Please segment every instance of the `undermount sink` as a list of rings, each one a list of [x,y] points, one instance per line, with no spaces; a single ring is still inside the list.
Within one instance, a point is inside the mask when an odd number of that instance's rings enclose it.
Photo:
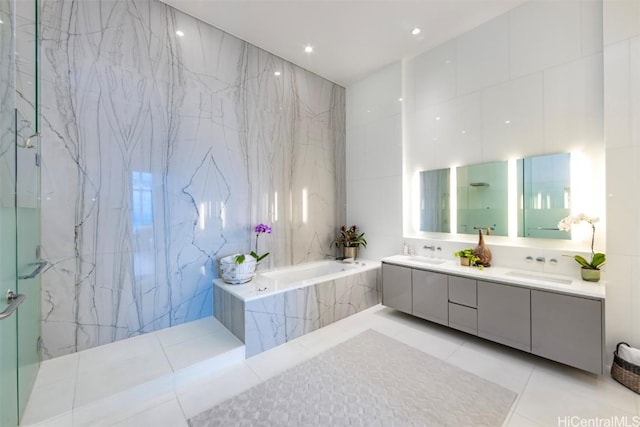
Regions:
[[[504,274],[506,275],[526,279],[539,280],[556,283],[563,284],[571,284],[572,280],[568,279],[564,279],[555,277],[551,277],[544,274],[540,274],[533,272],[510,271]]]
[[[406,256],[402,255],[401,257],[405,260],[410,262],[414,262],[433,265],[437,265],[442,264],[446,262],[446,260],[442,259],[433,258],[429,258],[421,256]]]

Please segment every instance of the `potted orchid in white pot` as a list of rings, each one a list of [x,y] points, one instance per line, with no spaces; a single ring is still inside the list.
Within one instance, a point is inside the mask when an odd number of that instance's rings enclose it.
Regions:
[[[258,240],[261,234],[271,234],[273,229],[269,226],[261,223],[253,227],[256,234],[255,249],[248,254],[238,254],[224,257],[220,259],[220,270],[222,279],[229,284],[238,284],[247,283],[255,277],[255,271],[259,262],[268,256],[269,252],[259,255],[258,252]]]
[[[591,243],[591,259],[590,261],[579,255],[575,255],[574,258],[581,267],[581,276],[584,281],[598,282],[600,279],[600,267],[602,267],[606,261],[606,257],[604,253],[596,253],[594,250],[595,233],[596,229],[595,225],[600,219],[596,217],[591,217],[582,213],[577,215],[563,218],[558,224],[558,228],[563,231],[570,231],[572,226],[584,222],[590,224],[592,230]]]

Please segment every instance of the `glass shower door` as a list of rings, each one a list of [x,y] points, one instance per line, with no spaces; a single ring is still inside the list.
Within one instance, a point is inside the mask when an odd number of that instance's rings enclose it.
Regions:
[[[0,0],[0,73],[0,313],[4,313],[0,322],[0,426],[16,426],[18,421],[17,362],[17,313],[8,315],[12,308],[11,301],[7,301],[6,294],[8,289],[15,290],[17,276],[16,267],[16,241],[15,188],[16,123],[15,108],[15,54],[14,31],[15,16],[13,6],[13,0]]]
[[[40,363],[39,345],[40,329],[40,282],[39,275],[43,268],[39,258],[40,224],[40,191],[38,118],[37,103],[37,0],[32,1],[0,0],[0,426],[5,427],[17,426],[30,394]]]
[[[16,206],[17,250],[17,292],[26,297],[18,312],[18,407],[20,418],[26,405],[40,365],[40,288],[40,274],[46,265],[40,258],[40,157],[39,153],[40,139],[30,119],[18,118],[23,127],[19,128],[16,156]]]

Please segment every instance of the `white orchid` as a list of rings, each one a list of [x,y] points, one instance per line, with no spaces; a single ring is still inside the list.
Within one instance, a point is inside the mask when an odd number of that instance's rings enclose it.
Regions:
[[[605,253],[594,253],[595,225],[599,221],[599,217],[591,217],[583,213],[579,214],[574,216],[568,216],[562,219],[558,224],[558,229],[562,231],[570,231],[571,227],[582,222],[586,222],[590,224],[592,229],[591,249],[592,257],[591,261],[587,262],[585,258],[579,255],[575,255],[574,259],[584,268],[596,270],[606,262]]]

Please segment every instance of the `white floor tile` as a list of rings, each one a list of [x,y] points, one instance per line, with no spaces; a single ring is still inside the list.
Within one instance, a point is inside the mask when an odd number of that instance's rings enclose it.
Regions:
[[[484,378],[518,392],[519,396],[505,424],[509,427],[529,427],[557,425],[558,417],[577,416],[582,419],[631,416],[640,414],[640,397],[611,379],[608,375],[596,376],[499,345],[380,306],[376,306],[244,361],[244,347],[228,337],[232,335],[213,318],[203,319],[189,324],[44,362],[22,423],[31,427],[169,426],[184,426],[187,419],[368,329],[373,329]],[[230,351],[213,358],[208,356],[228,347]],[[209,341],[216,337],[222,338],[219,342]]]
[[[254,356],[246,360],[246,363],[256,374],[263,381],[285,371],[290,368],[311,358],[314,355],[304,347],[294,341],[290,342]]]
[[[78,378],[74,406],[79,407],[96,400],[101,399],[158,378],[165,375],[172,375],[172,370],[159,343],[155,340],[155,345],[148,345],[148,354],[139,354],[120,363],[111,363],[100,366],[96,366],[91,370],[81,371]]]
[[[164,427],[189,427],[178,401],[175,398],[146,410],[122,421],[112,424],[112,427],[139,427],[143,426]]]
[[[73,425],[72,410],[61,415],[52,418],[48,418],[44,421],[33,424],[27,423],[23,420],[20,425],[20,427],[70,427]]]
[[[119,393],[111,395],[103,399],[97,400],[74,409],[73,414],[73,427],[97,427],[108,426],[126,419],[148,409],[175,398],[173,377],[169,375],[162,378],[131,388]]]
[[[209,335],[213,335],[221,331],[228,332],[220,322],[213,317],[206,317],[208,318],[201,319],[161,330],[155,333],[163,347],[169,347],[192,339]]]
[[[79,361],[79,352],[67,355],[56,358],[43,361],[40,366],[37,377],[37,385],[43,385],[62,380],[66,380],[75,379],[77,376]]]
[[[153,334],[147,334],[101,346],[82,351],[78,353],[79,361],[78,372],[81,376],[87,372],[94,372],[98,369],[108,370],[116,366],[127,364],[132,359],[142,359],[163,354],[158,338]]]
[[[544,426],[514,412],[511,417],[506,423],[505,426],[512,427],[544,427]]]
[[[566,419],[563,417],[578,417],[585,419],[606,418],[627,416],[630,418],[637,414],[632,411],[626,411],[618,407],[611,405],[605,389],[598,393],[585,393],[585,389],[589,389],[595,383],[599,382],[598,378],[593,375],[593,380],[588,380],[588,374],[578,373],[578,378],[584,375],[582,385],[580,380],[576,381],[575,374],[568,368],[562,368],[555,373],[536,368],[532,374],[530,379],[517,404],[516,413],[543,425],[558,425],[559,419]]]
[[[243,364],[245,360],[245,347],[241,346],[210,359],[205,360],[190,366],[174,373],[174,381],[176,389],[201,381],[203,377],[208,377],[236,365]]]
[[[467,341],[448,358],[447,362],[461,369],[468,371],[518,393],[522,392],[533,370],[533,365],[526,358],[525,354],[491,343],[481,341],[471,338]]]
[[[242,363],[209,377],[204,378],[197,384],[192,384],[188,387],[181,389],[176,389],[177,396],[186,417],[188,419],[260,383],[261,379],[244,363]]]
[[[599,376],[588,373],[553,362],[540,360],[533,371],[527,390],[533,392],[538,392],[544,390],[562,390],[580,398],[600,403],[612,408],[617,408],[626,413],[637,414],[637,395],[613,380],[607,375]]]
[[[214,334],[210,334],[198,336],[171,346],[164,346],[164,351],[174,372],[194,364],[243,346],[243,343],[227,330],[221,330]]]
[[[297,338],[290,342],[298,344],[305,348],[310,355],[316,355],[333,347],[357,335],[367,329],[361,325],[354,327],[346,327],[342,324],[335,323],[333,324]]]
[[[419,329],[411,327],[408,327],[392,337],[397,340],[420,350],[426,353],[444,360],[451,356],[455,351],[459,349],[464,342],[460,336],[443,334],[437,327],[424,327]]]
[[[22,423],[27,424],[32,424],[67,413],[71,413],[74,399],[76,380],[74,378],[66,380],[62,380],[42,385],[37,378],[22,419]]]

